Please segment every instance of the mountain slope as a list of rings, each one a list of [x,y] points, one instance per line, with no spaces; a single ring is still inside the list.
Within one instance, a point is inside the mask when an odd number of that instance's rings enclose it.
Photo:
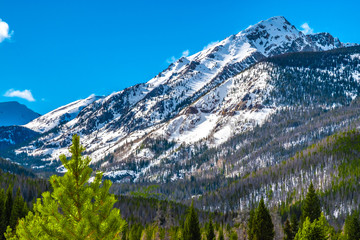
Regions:
[[[25,124],[40,116],[40,114],[36,113],[28,108],[26,106],[15,101],[10,101],[12,102],[1,102],[0,105],[0,126],[4,126],[21,125]]]
[[[7,149],[16,147],[26,143],[34,139],[40,135],[40,134],[25,127],[21,126],[8,126],[6,127],[0,127],[0,150],[3,151],[7,150]]]
[[[83,108],[89,105],[95,101],[102,98],[100,97],[92,95],[85,99],[76,101],[61,107],[33,120],[24,126],[37,132],[43,133],[48,131],[75,118]]]
[[[345,46],[340,42],[331,40],[325,41],[321,38],[316,39],[305,35],[294,27],[284,17],[275,17],[249,27],[245,30],[191,56],[182,58],[172,64],[165,70],[145,84],[139,84],[94,102],[83,108],[75,118],[68,122],[59,124],[55,131],[49,131],[31,144],[17,151],[51,161],[58,158],[61,153],[66,153],[67,148],[70,143],[72,134],[77,133],[81,134],[85,147],[95,163],[102,164],[111,176],[117,171],[133,177],[138,177],[140,172],[145,174],[147,165],[157,165],[158,159],[151,163],[153,156],[158,155],[161,159],[171,157],[165,148],[158,153],[145,149],[138,151],[146,137],[157,138],[161,137],[170,142],[174,141],[176,145],[169,143],[164,145],[178,147],[183,143],[195,142],[214,134],[213,143],[220,143],[226,141],[232,134],[246,130],[255,125],[247,123],[254,121],[260,124],[271,113],[278,109],[271,105],[264,107],[258,106],[257,103],[262,103],[266,84],[274,86],[269,80],[269,76],[253,79],[257,83],[253,86],[248,82],[246,74],[251,77],[259,71],[243,73],[243,79],[233,79],[232,77],[257,62],[267,57],[289,52],[308,51],[318,51]],[[127,165],[122,162],[131,160],[136,166],[138,161],[146,162],[137,171],[124,171]],[[235,112],[244,106],[237,106],[241,101],[245,102],[246,114],[239,117]],[[231,120],[237,125],[234,133],[228,130],[232,126]],[[258,89],[263,96],[256,96]],[[110,158],[112,162],[105,162]]]
[[[142,138],[125,144],[116,151],[111,160],[107,159],[102,164],[102,169],[110,176],[132,174],[133,178],[139,180],[143,178],[149,181],[182,178],[186,175],[194,174],[201,169],[202,174],[214,161],[231,155],[233,148],[241,150],[244,143],[239,142],[237,146],[217,149],[221,144],[231,140],[234,135],[254,130],[258,126],[263,125],[273,114],[280,118],[292,113],[299,118],[306,112],[322,114],[328,111],[336,112],[336,108],[347,106],[353,102],[360,93],[360,61],[359,57],[360,47],[352,47],[325,52],[313,53],[295,53],[267,59],[253,66],[234,77],[229,79],[182,110],[177,116]],[[242,172],[257,164],[264,165],[273,164],[273,156],[258,156],[265,159],[250,159],[245,161],[253,164],[240,167]],[[214,159],[209,159],[205,162],[192,161],[196,155],[204,151],[205,146],[215,150]],[[323,130],[313,129],[312,131],[332,133],[336,127],[337,122],[328,122],[329,126],[322,126]],[[286,148],[292,148],[299,144],[296,140],[294,143],[288,142],[283,143]],[[189,170],[185,165],[175,170],[174,165],[184,164],[188,161],[192,162]],[[238,173],[239,167],[234,167],[231,174]],[[156,145],[156,141],[163,141],[162,148]],[[293,121],[298,122],[303,121],[295,118]],[[132,167],[135,162],[138,167]],[[304,142],[311,141],[304,138]],[[238,158],[238,162],[244,161]]]
[[[359,182],[360,162],[359,156],[360,146],[360,134],[359,130],[354,129],[352,130],[344,130],[323,139],[295,154],[290,158],[272,167],[263,167],[249,174],[243,176],[232,182],[226,187],[220,188],[216,191],[207,193],[196,199],[195,204],[204,209],[217,209],[220,211],[238,211],[242,214],[246,215],[249,210],[249,206],[260,200],[262,196],[270,206],[275,206],[281,209],[289,208],[289,206],[294,206],[296,202],[304,198],[311,181],[319,191],[323,211],[331,223],[339,224],[338,227],[342,227],[345,217],[358,207],[359,192],[360,186]]]

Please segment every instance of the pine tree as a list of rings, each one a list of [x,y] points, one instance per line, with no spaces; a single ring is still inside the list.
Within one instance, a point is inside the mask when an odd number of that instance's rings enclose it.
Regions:
[[[126,225],[126,222],[121,218],[119,210],[112,207],[116,201],[115,196],[108,193],[111,183],[109,180],[102,182],[102,173],[97,173],[93,182],[89,183],[92,170],[89,166],[91,159],[82,157],[82,153],[85,149],[80,144],[80,136],[74,135],[72,145],[69,150],[72,155],[70,161],[63,155],[59,158],[67,171],[64,176],[53,176],[49,179],[53,189],[53,193],[47,192],[42,193],[42,199],[38,199],[34,207],[34,212],[30,212],[24,219],[20,220],[16,232],[17,237],[21,239],[120,239],[121,233]]]
[[[25,213],[25,203],[23,198],[21,195],[20,188],[18,188],[15,199],[14,200],[11,215],[9,223],[10,228],[15,229],[16,226],[19,218],[20,219],[23,218],[27,213],[27,212]]]
[[[5,219],[5,194],[4,189],[0,189],[0,239],[4,239],[3,234],[4,234],[6,230]]]
[[[293,237],[293,232],[292,227],[289,220],[287,219],[284,225],[284,236],[283,240],[293,240],[294,236]]]
[[[201,235],[199,222],[197,214],[192,201],[192,203],[188,211],[184,225],[183,238],[185,240],[199,240],[201,239]]]
[[[253,229],[252,233],[253,235],[253,239],[258,240],[270,240],[274,239],[275,234],[274,230],[274,226],[268,209],[266,207],[263,199],[261,199],[258,207],[255,212],[254,220],[253,225]]]
[[[215,238],[214,227],[212,221],[212,220],[210,217],[209,223],[208,225],[206,234],[207,240],[214,240]]]
[[[231,231],[230,236],[230,238],[228,239],[233,240],[238,240],[238,236],[236,232],[237,231]]]
[[[302,218],[303,220],[309,217],[310,222],[312,222],[317,219],[321,216],[321,212],[320,201],[316,193],[313,185],[311,181],[308,191],[308,192],[304,201],[304,203],[302,211]]]
[[[251,208],[249,216],[250,215],[247,226],[247,233],[249,240],[253,240],[254,238],[254,227],[255,223],[254,225],[255,215],[255,211],[256,210],[252,209]]]
[[[224,240],[223,228],[221,227],[220,227],[218,235],[218,240]]]
[[[129,240],[140,240],[143,229],[143,226],[140,224],[133,224],[130,229],[129,236]]]
[[[298,231],[299,227],[299,224],[298,219],[296,215],[297,214],[292,214],[290,218],[290,223],[292,231],[292,238],[293,240],[295,236]]]
[[[11,213],[12,212],[13,200],[12,192],[13,190],[13,186],[10,185],[7,190],[6,193],[6,195],[4,207],[4,220],[5,232],[7,227],[10,223]]]
[[[319,218],[314,220],[315,221],[311,222],[309,217],[307,217],[303,224],[302,228],[300,228],[294,239],[297,240],[327,240],[329,235],[331,235],[331,230],[332,230],[325,218],[323,214],[321,214]]]
[[[356,240],[360,240],[360,224],[358,216],[358,214],[357,212],[351,215],[346,218],[344,232],[347,239]]]

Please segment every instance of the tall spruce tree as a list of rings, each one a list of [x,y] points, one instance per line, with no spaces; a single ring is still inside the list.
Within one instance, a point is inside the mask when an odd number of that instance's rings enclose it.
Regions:
[[[252,231],[253,239],[258,240],[270,240],[274,239],[275,233],[274,231],[274,227],[269,211],[266,207],[263,198],[260,201],[259,205],[255,212],[253,223],[253,229]]]
[[[4,222],[5,230],[6,232],[6,227],[10,224],[10,220],[12,211],[13,203],[13,197],[12,193],[13,191],[13,187],[14,186],[10,185],[7,190],[6,193],[4,208]]]
[[[6,230],[5,215],[5,194],[4,189],[0,189],[0,239],[4,239],[4,234]]]
[[[302,220],[304,220],[308,217],[310,221],[311,222],[312,222],[317,219],[321,216],[321,212],[320,201],[316,193],[312,182],[311,182],[305,199],[302,211]]]
[[[358,213],[356,212],[346,218],[344,232],[347,240],[360,240],[360,223],[358,215]]]
[[[255,210],[253,209],[250,210],[249,219],[247,225],[247,233],[249,240],[253,240],[254,238],[254,226],[255,214]]]
[[[223,227],[221,226],[219,230],[218,236],[218,240],[224,240],[224,238]]]
[[[299,225],[298,219],[296,215],[297,214],[292,214],[291,213],[290,222],[292,233],[293,239],[298,231],[299,227]]]
[[[212,219],[210,218],[206,233],[207,240],[214,240],[215,238],[214,227],[212,221]]]
[[[183,237],[184,240],[201,240],[201,236],[200,227],[198,216],[192,202],[187,214],[186,219],[184,224]]]
[[[116,201],[115,196],[108,193],[112,182],[108,181],[102,182],[102,173],[97,173],[93,182],[89,183],[92,170],[89,166],[91,159],[82,157],[82,153],[85,149],[80,144],[80,136],[74,135],[70,152],[72,155],[70,161],[63,155],[59,158],[67,171],[64,176],[51,176],[50,181],[53,188],[53,192],[43,192],[42,199],[38,199],[34,207],[34,212],[30,212],[25,218],[20,220],[16,231],[15,237],[23,239],[80,239],[120,239],[121,233],[126,225],[126,222],[121,218],[119,210],[112,207]],[[8,238],[14,237],[7,235]]]
[[[292,227],[289,220],[288,219],[285,221],[284,228],[284,236],[283,240],[293,240],[294,237]]]
[[[20,188],[18,188],[13,204],[11,215],[9,222],[9,226],[14,230],[16,226],[19,218],[20,219],[22,218],[27,214],[26,209],[27,209],[25,205],[26,205],[20,191]]]

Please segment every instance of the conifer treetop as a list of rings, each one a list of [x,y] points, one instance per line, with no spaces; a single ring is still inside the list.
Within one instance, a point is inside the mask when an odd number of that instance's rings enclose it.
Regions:
[[[126,223],[122,218],[118,209],[113,208],[116,201],[115,196],[109,193],[111,182],[108,180],[102,182],[102,172],[96,173],[95,180],[89,184],[92,170],[89,166],[91,159],[88,157],[82,157],[82,153],[85,149],[80,143],[80,137],[74,134],[72,142],[73,143],[69,150],[72,155],[71,159],[67,159],[65,155],[60,156],[60,159],[67,171],[64,176],[58,176],[54,175],[50,178],[50,182],[53,188],[53,192],[44,192],[41,199],[37,199],[37,203],[34,206],[34,213],[29,213],[25,219],[20,220],[19,224],[16,230],[16,235],[22,240],[26,235],[26,239],[113,239],[120,239]]]

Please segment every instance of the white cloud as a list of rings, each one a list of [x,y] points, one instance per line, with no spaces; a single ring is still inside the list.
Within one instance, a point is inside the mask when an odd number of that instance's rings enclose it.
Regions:
[[[302,30],[303,28],[302,32],[305,34],[310,34],[314,33],[314,29],[310,28],[311,27],[307,24],[309,23],[305,23],[301,25]]]
[[[178,59],[174,56],[171,57],[166,60],[166,62],[170,64],[175,62],[175,61]],[[189,50],[185,50],[184,52],[183,50],[181,57],[185,57],[189,56],[189,52],[190,54]]]
[[[33,102],[35,101],[34,97],[32,95],[31,91],[26,89],[27,90],[20,91],[18,90],[10,89],[3,95],[6,97],[16,97],[24,99],[28,101]]]
[[[175,62],[176,60],[175,56],[173,56],[169,58],[165,61],[170,64]]]
[[[189,50],[186,50],[182,52],[182,57],[187,57],[189,54]]]
[[[211,42],[204,47],[203,50],[205,50],[212,47],[220,42],[218,41],[214,41],[212,42]]]
[[[11,35],[11,33],[9,33],[9,25],[5,22],[0,19],[0,42],[4,41],[6,39],[10,39]]]

